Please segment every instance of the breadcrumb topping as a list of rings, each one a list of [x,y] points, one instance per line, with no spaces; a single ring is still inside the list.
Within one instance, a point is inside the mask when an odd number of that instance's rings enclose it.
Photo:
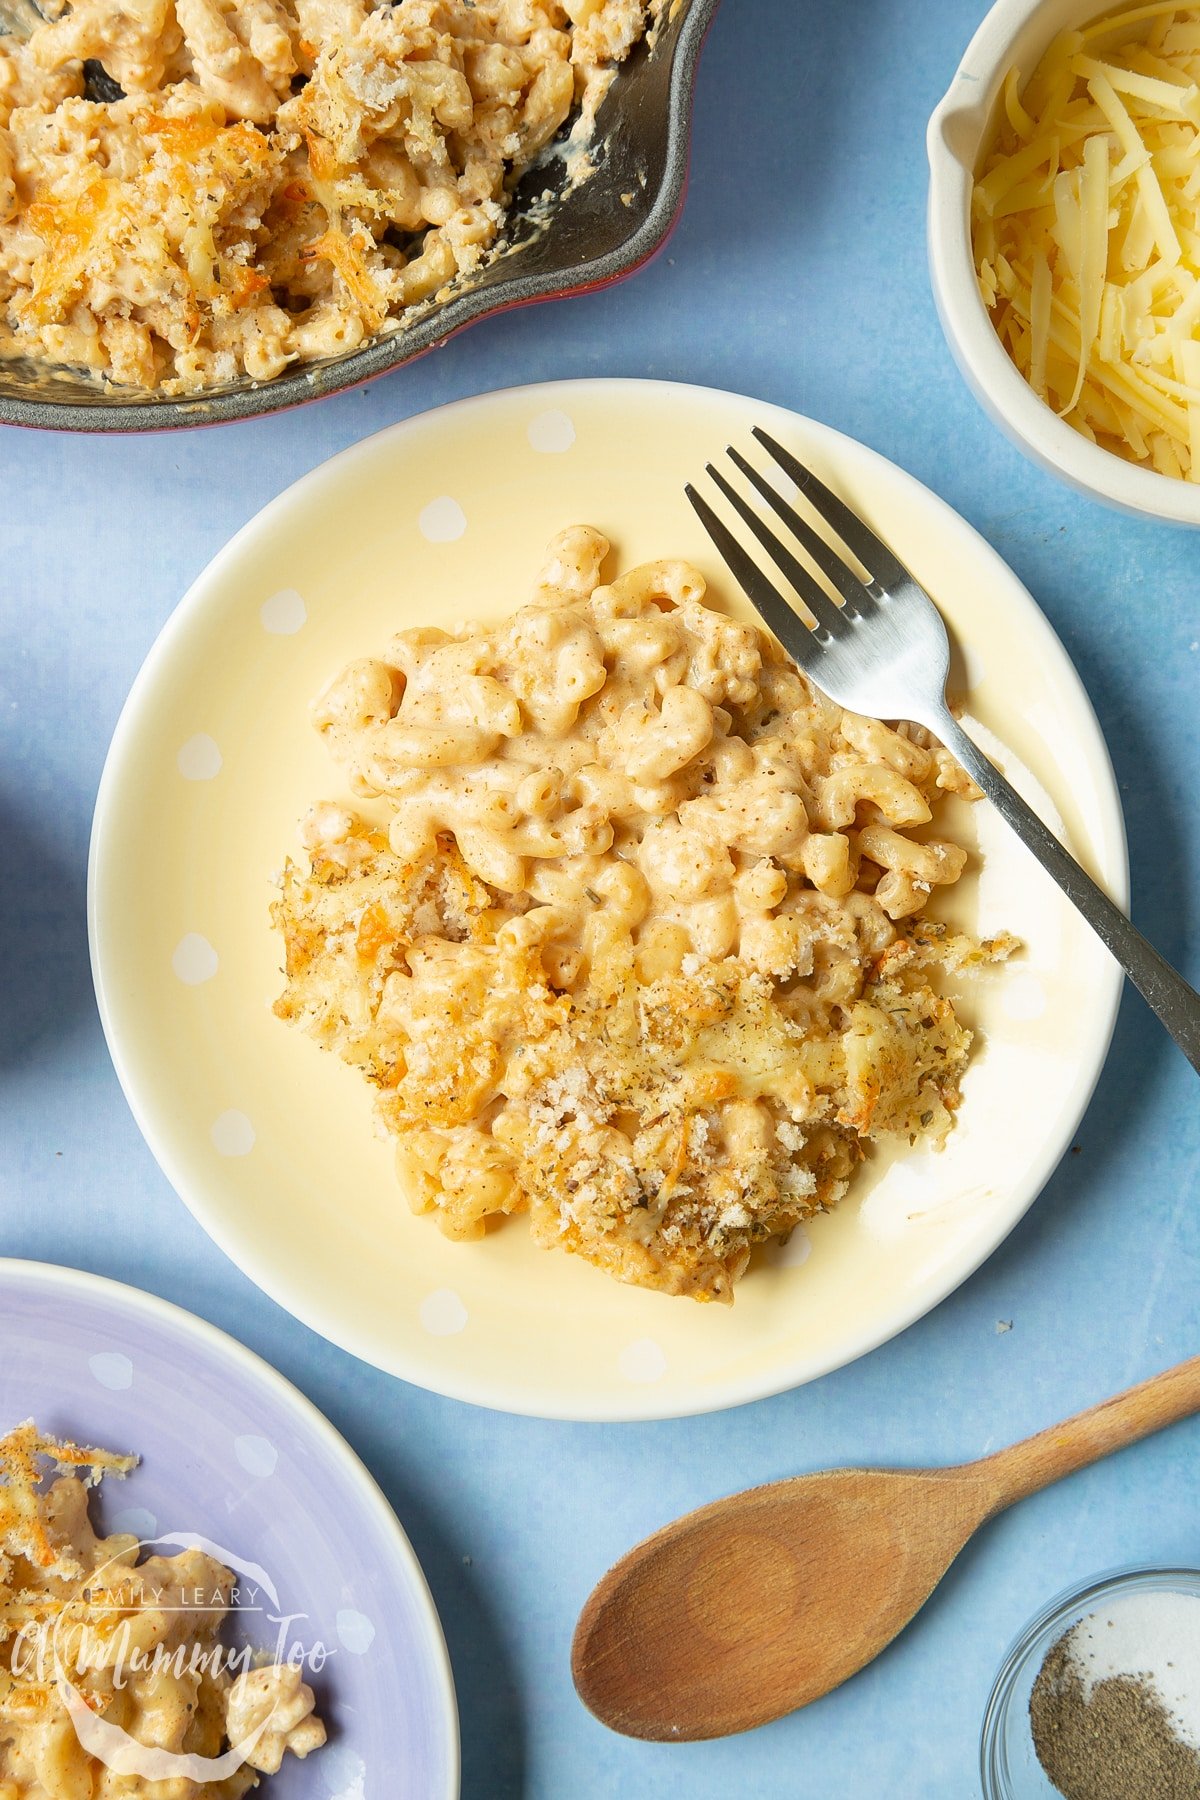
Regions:
[[[89,371],[119,385],[174,394],[225,385],[243,375],[266,382],[293,364],[340,356],[476,274],[497,243],[516,181],[572,118],[571,143],[584,144],[615,71],[658,13],[663,0],[135,0],[44,0],[47,18],[26,43],[0,35],[0,356]]]
[[[604,538],[580,527],[555,540],[533,604],[497,626],[400,633],[385,659],[353,662],[316,701],[312,718],[360,794],[384,796],[391,816],[387,830],[340,803],[315,806],[302,827],[305,860],[287,862],[272,913],[285,945],[286,987],[274,1010],[361,1071],[376,1089],[379,1127],[395,1140],[404,1189],[453,1238],[477,1238],[497,1216],[525,1212],[537,1243],[575,1252],[622,1280],[701,1299],[728,1300],[754,1249],[837,1203],[868,1146],[887,1137],[941,1143],[958,1105],[972,1038],[940,984],[946,974],[972,974],[1016,948],[1007,935],[981,943],[922,916],[930,889],[958,878],[966,850],[924,830],[947,791],[971,797],[970,782],[929,735],[847,715],[818,695],[764,634],[702,606],[703,579],[685,563],[650,564],[603,586]]]

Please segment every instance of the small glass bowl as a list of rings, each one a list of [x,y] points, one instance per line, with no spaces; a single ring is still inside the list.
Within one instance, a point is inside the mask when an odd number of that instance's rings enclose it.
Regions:
[[[1078,1621],[1118,1595],[1164,1591],[1200,1597],[1200,1569],[1136,1566],[1108,1572],[1058,1595],[1024,1629],[1009,1650],[994,1683],[985,1712],[981,1737],[981,1780],[983,1800],[1062,1800],[1042,1770],[1034,1749],[1029,1711],[1030,1695],[1047,1652]]]

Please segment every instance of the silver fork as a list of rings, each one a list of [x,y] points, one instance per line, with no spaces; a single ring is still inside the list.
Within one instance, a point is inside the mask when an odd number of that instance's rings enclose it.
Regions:
[[[708,463],[706,471],[813,617],[812,626],[804,621],[734,534],[690,483],[685,491],[717,549],[766,624],[805,673],[837,705],[874,718],[908,720],[928,728],[951,751],[1112,952],[1192,1064],[1200,1072],[1200,997],[1128,920],[975,745],[951,714],[944,695],[951,661],[947,630],[934,602],[883,541],[809,469],[760,428],[752,433],[866,573],[865,582],[825,537],[818,533],[734,447],[727,450],[731,461],[772,510],[840,597],[838,605],[808,568],[720,471]]]

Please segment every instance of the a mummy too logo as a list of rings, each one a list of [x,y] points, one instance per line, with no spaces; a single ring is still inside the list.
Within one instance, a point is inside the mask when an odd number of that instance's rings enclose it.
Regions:
[[[35,1606],[11,1639],[11,1671],[16,1680],[55,1689],[82,1749],[106,1770],[151,1781],[185,1778],[197,1783],[219,1783],[246,1766],[275,1769],[284,1748],[313,1749],[325,1738],[313,1715],[309,1676],[317,1676],[335,1650],[307,1636],[307,1615],[287,1611],[267,1570],[195,1532],[141,1540],[133,1567],[127,1553],[90,1572],[52,1618]],[[235,1648],[222,1640],[222,1623],[235,1611],[243,1643]],[[204,1754],[164,1747],[183,1742],[189,1729],[216,1753]]]

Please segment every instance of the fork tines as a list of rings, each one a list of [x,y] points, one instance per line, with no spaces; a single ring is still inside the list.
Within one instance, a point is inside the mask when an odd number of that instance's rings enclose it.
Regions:
[[[841,600],[835,600],[804,562],[778,537],[751,504],[711,462],[706,472],[775,564],[815,622],[815,635],[820,642],[843,634],[853,621],[871,611],[888,584],[907,575],[892,553],[814,473],[761,428],[754,427],[753,435],[820,518],[831,528],[868,577],[864,582],[829,543],[734,446],[726,448],[731,462],[783,522],[792,537]],[[797,616],[751,555],[690,483],[684,491],[718,550],[774,632],[796,658],[802,658],[810,632],[802,625],[798,647]]]

